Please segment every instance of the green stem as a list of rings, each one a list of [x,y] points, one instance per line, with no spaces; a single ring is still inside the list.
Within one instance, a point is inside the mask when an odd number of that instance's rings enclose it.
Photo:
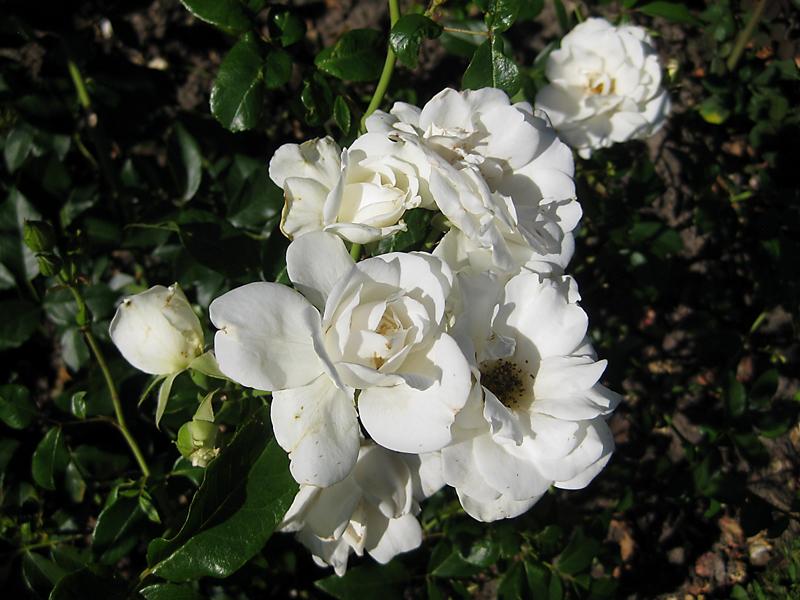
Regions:
[[[85,110],[91,110],[91,102],[82,76],[74,60],[68,59],[67,64],[69,72],[76,90],[79,102]]]
[[[763,13],[767,3],[766,0],[759,0],[752,13],[744,29],[739,34],[737,38],[733,49],[727,60],[726,64],[728,71],[733,71],[736,67]]]
[[[353,259],[356,263],[360,258],[361,254],[362,246],[361,244],[353,243],[350,249],[350,255]]]
[[[464,29],[465,28],[446,27],[446,26],[441,29],[446,32],[453,33],[457,33],[471,35],[475,35],[487,37],[490,35],[488,31]]]
[[[387,52],[385,61],[381,75],[371,100],[361,120],[360,130],[361,134],[366,132],[366,120],[380,105],[387,90],[393,74],[396,58],[390,44],[387,43]],[[394,26],[400,16],[398,0],[388,0],[390,19],[390,29]]]
[[[115,424],[124,437],[142,472],[145,477],[150,476],[150,470],[136,441],[128,429],[122,409],[121,401],[112,376],[103,354],[95,338],[88,325],[83,327],[83,333],[88,344],[93,353],[104,376],[106,384],[110,394],[116,415],[116,422]]]

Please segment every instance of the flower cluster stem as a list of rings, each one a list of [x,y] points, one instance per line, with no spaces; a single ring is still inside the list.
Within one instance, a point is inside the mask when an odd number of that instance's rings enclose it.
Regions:
[[[366,133],[366,119],[379,107],[388,88],[393,74],[396,58],[390,44],[387,44],[387,52],[386,57],[381,75],[370,102],[362,118],[360,128],[361,133]],[[398,0],[389,0],[390,28],[394,26],[400,16]]]
[[[109,368],[102,351],[88,325],[83,327],[83,334],[103,374],[108,389],[110,394],[116,417],[116,426],[124,437],[142,472],[145,477],[149,477],[150,471],[142,453],[135,439],[130,432],[127,426],[118,392]]]

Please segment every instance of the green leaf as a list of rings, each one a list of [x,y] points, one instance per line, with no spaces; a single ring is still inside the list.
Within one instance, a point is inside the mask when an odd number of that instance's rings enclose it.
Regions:
[[[235,34],[243,33],[253,26],[251,20],[238,0],[181,0],[182,4],[194,15],[201,20],[213,25],[228,33]]]
[[[389,40],[390,45],[400,62],[411,68],[415,68],[418,63],[418,55],[421,42],[425,39],[433,39],[439,37],[443,31],[443,27],[422,14],[407,14],[400,17],[391,30]]]
[[[377,253],[382,254],[384,253],[406,251],[415,247],[422,243],[427,237],[429,228],[429,224],[433,215],[432,211],[420,208],[416,208],[408,211],[404,214],[403,219],[406,224],[406,231],[401,231],[379,241]]]
[[[279,39],[283,48],[302,40],[305,36],[306,28],[305,23],[301,18],[287,10],[276,9],[271,14],[272,21],[280,32]]]
[[[148,586],[140,590],[140,594],[147,600],[201,600],[202,596],[199,595],[193,588],[188,585],[181,585],[169,583],[157,584]]]
[[[522,597],[523,585],[523,567],[520,562],[515,562],[505,573],[502,577],[498,586],[497,595],[501,599],[515,600]]]
[[[544,598],[548,596],[550,572],[545,566],[540,563],[534,563],[526,561],[524,564],[525,571],[529,587],[533,598]]]
[[[334,102],[333,112],[335,121],[344,134],[348,133],[352,124],[351,111],[345,99],[341,96],[337,96]]]
[[[265,81],[267,89],[275,89],[283,86],[290,81],[292,73],[292,58],[290,54],[284,50],[278,48],[269,50],[266,56],[265,63]]]
[[[464,559],[469,563],[484,568],[488,567],[496,563],[500,555],[499,546],[496,542],[490,539],[480,539],[471,546],[469,554]]]
[[[315,73],[312,77],[305,80],[303,88],[301,92],[301,101],[306,109],[305,119],[309,125],[320,125],[328,119],[331,113],[334,100],[331,88],[324,76],[320,73]]]
[[[75,326],[71,326],[64,330],[60,338],[62,354],[62,357],[66,365],[73,371],[78,371],[90,359],[89,349],[85,341],[84,336],[79,327]]]
[[[139,505],[138,495],[132,497],[113,492],[110,499],[98,517],[92,537],[92,549],[101,563],[110,565],[115,563],[126,554],[137,541],[140,530],[140,526],[146,517]]]
[[[561,553],[555,561],[555,565],[560,572],[570,575],[575,575],[587,569],[591,564],[593,559],[600,550],[600,544],[596,539],[586,536],[579,527],[573,534],[567,546]]]
[[[407,569],[399,562],[395,560],[383,566],[369,564],[348,570],[344,576],[340,577],[335,575],[316,581],[315,586],[334,597],[341,600],[391,600],[404,598],[400,587],[410,580],[411,576]]]
[[[498,33],[505,31],[511,27],[518,17],[521,7],[521,0],[491,0],[485,18],[487,26],[491,31]]]
[[[518,20],[533,20],[540,14],[544,7],[545,1],[543,0],[522,0],[518,16]]]
[[[226,128],[234,132],[246,130],[255,127],[262,113],[264,92],[263,64],[261,44],[253,32],[243,35],[234,47],[228,53],[222,63],[211,91],[210,105],[212,114]]]
[[[194,137],[179,123],[175,123],[174,131],[180,153],[182,168],[181,197],[183,201],[187,201],[193,198],[200,186],[202,179],[202,158],[199,146]]]
[[[38,328],[41,314],[39,307],[29,302],[20,300],[0,301],[0,312],[4,317],[0,324],[0,351],[18,347],[28,340]]]
[[[682,3],[662,1],[655,1],[634,9],[651,17],[662,17],[673,22],[689,24],[697,24],[698,20],[692,15],[687,7]]]
[[[241,425],[232,441],[208,467],[203,483],[193,498],[186,521],[177,535],[171,539],[157,538],[148,546],[148,561],[154,573],[170,581],[185,581],[205,576],[226,577],[238,569],[262,548],[289,507],[298,488],[288,471],[288,459],[272,437],[268,408],[262,406],[249,421]]]
[[[66,575],[66,571],[52,561],[39,554],[31,552],[24,552],[22,559],[22,576],[28,588],[36,594],[42,596],[47,596],[60,579]]]
[[[79,469],[74,461],[70,461],[66,468],[65,477],[65,487],[68,494],[73,502],[78,503],[82,502],[84,499],[87,486],[85,481],[82,476]]]
[[[779,375],[777,369],[772,369],[762,374],[754,383],[751,388],[749,396],[750,403],[755,407],[762,410],[767,409],[770,405],[773,398],[778,389]]]
[[[556,15],[562,34],[566,35],[572,28],[571,24],[571,20],[568,15],[563,3],[561,0],[553,0]]]
[[[0,261],[20,279],[32,279],[39,274],[38,262],[35,255],[23,242],[23,230],[25,221],[40,219],[41,215],[16,188],[12,187],[9,191],[7,198],[0,206]]]
[[[63,439],[61,428],[57,427],[49,430],[34,451],[32,459],[32,475],[35,482],[41,487],[51,490],[55,490],[55,475],[64,471],[69,461],[69,454]]]
[[[727,383],[727,387],[725,395],[727,409],[730,416],[734,418],[740,417],[745,413],[747,406],[747,395],[743,384],[736,379],[734,373],[729,373]]]
[[[359,82],[375,81],[380,75],[383,67],[385,51],[382,32],[372,29],[354,29],[344,34],[334,46],[322,50],[315,58],[315,65],[321,70],[329,75],[344,80]]]
[[[470,577],[481,571],[481,567],[466,561],[465,559],[457,548],[453,548],[452,552],[434,569],[430,572],[434,577],[449,578],[457,578]]]
[[[9,438],[0,438],[0,481],[2,481],[2,475],[12,458],[14,454],[19,446],[20,442]]]
[[[5,140],[4,155],[7,168],[10,174],[15,172],[24,162],[33,147],[33,133],[28,126],[24,124],[20,124],[11,131]]]
[[[718,125],[723,123],[731,116],[731,112],[724,100],[716,96],[709,96],[699,105],[698,110],[702,118],[707,122],[711,124]]]
[[[554,573],[550,578],[548,589],[548,595],[547,593],[548,600],[560,600],[564,597],[563,590],[563,585],[561,579],[558,575]]]
[[[71,395],[70,402],[70,410],[74,416],[82,420],[86,418],[87,412],[86,391],[79,391]]]
[[[509,96],[513,96],[520,88],[521,82],[519,70],[515,62],[504,54],[503,42],[498,35],[481,44],[476,50],[462,80],[462,87],[466,89],[477,89],[485,87],[495,87],[504,90]]]
[[[30,394],[28,389],[22,385],[14,384],[5,384],[0,387],[0,418],[5,424],[14,429],[24,429],[30,425],[37,413],[37,409],[34,403],[30,399]]]
[[[91,565],[62,577],[49,596],[49,600],[86,600],[86,598],[95,598],[105,600],[125,600],[129,597],[126,582],[117,579],[113,572],[96,565]]]

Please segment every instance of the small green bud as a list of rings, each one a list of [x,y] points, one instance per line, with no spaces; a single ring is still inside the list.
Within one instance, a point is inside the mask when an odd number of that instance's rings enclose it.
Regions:
[[[62,266],[62,261],[57,255],[50,253],[42,253],[37,254],[37,258],[39,270],[42,275],[49,277],[56,275],[60,270]]]
[[[55,246],[55,236],[54,231],[51,225],[45,221],[33,220],[26,220],[23,227],[23,240],[27,247],[36,253],[52,252]]]

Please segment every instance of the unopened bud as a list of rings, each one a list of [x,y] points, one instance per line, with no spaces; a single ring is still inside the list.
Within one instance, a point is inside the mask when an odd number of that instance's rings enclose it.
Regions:
[[[23,227],[23,239],[26,246],[36,253],[51,252],[55,246],[55,235],[52,226],[48,223],[44,221],[34,220],[26,220]]]

